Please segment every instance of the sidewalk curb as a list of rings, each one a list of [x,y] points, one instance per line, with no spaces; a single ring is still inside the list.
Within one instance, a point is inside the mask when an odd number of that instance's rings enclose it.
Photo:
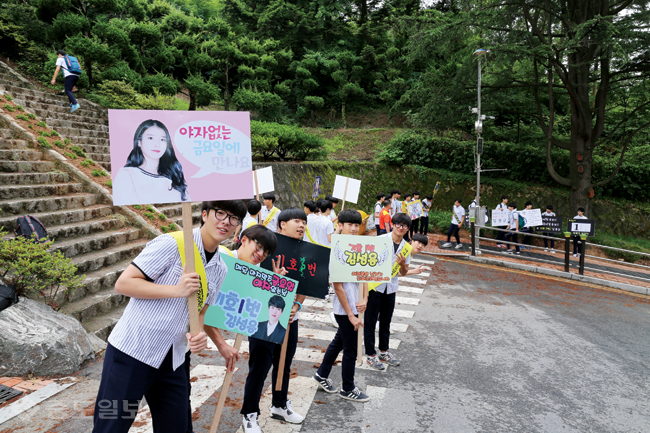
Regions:
[[[572,273],[566,273],[562,271],[529,265],[522,264],[503,261],[481,257],[470,256],[466,256],[469,261],[508,268],[557,277],[588,283],[645,295],[650,295],[650,289],[645,287],[641,287],[628,284],[611,281]]]

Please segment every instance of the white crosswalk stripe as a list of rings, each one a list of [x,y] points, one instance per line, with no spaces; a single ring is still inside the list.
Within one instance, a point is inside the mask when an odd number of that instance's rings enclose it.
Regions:
[[[414,305],[418,305],[419,303],[419,299],[413,298],[402,297],[400,296],[396,296],[396,302],[397,304]]]
[[[400,283],[405,282],[416,284],[426,284],[426,280],[424,279],[415,278],[409,277],[399,277]],[[398,291],[404,291],[403,289],[406,287],[400,286]]]
[[[322,300],[306,299],[304,303],[303,302],[303,307],[308,307],[306,306],[321,308],[325,308],[332,309],[332,303]],[[414,316],[415,312],[411,310],[405,310],[396,308],[394,311],[393,316],[396,317],[411,318]],[[414,293],[423,293],[423,289],[412,288]],[[402,290],[402,288],[399,289]]]
[[[424,290],[420,288],[409,287],[405,286],[400,286],[399,291],[403,293],[409,293],[422,294]]]
[[[411,262],[422,263],[426,264],[431,265],[435,264],[435,261],[431,260],[427,260],[418,258],[413,258],[412,256],[411,261]]]
[[[331,323],[331,320],[329,314],[318,314],[306,312],[301,312],[300,316],[300,320],[307,320],[325,323]],[[391,329],[396,332],[406,332],[408,328],[408,324],[395,323],[391,323]]]
[[[418,274],[412,274],[411,277],[422,278],[426,279],[427,278],[431,275],[430,274],[429,272],[422,272]],[[416,267],[411,265],[411,268],[415,268]]]

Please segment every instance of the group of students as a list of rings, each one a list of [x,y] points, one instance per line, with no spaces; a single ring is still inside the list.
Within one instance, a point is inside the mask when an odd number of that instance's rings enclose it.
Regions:
[[[411,193],[404,194],[404,201],[400,201],[402,193],[399,189],[392,189],[389,194],[377,193],[377,200],[374,210],[374,217],[377,235],[387,234],[394,230],[391,220],[393,216],[399,213],[403,213],[410,217],[411,221],[411,225],[409,231],[406,235],[406,240],[411,241],[416,232],[427,237],[429,221],[429,212],[431,207],[433,196],[428,194],[424,199],[420,200],[420,192],[416,190]],[[408,210],[408,204],[419,199],[422,207],[422,215],[415,214],[411,215]]]
[[[215,303],[228,269],[218,251],[257,266],[276,251],[278,234],[327,246],[333,233],[356,235],[362,222],[361,213],[349,208],[334,216],[335,198],[306,202],[303,209],[293,208],[280,211],[274,204],[274,194],[264,194],[264,202],[232,200],[203,202],[201,208],[201,226],[193,230],[193,238],[201,257],[206,282],[195,272],[185,272],[181,256],[182,236],[167,233],[152,240],[119,277],[115,285],[116,292],[131,298],[108,340],[101,380],[95,405],[93,433],[128,433],[143,396],[148,401],[154,432],[192,432],[190,366],[190,354],[206,349],[209,337],[223,358],[228,371],[233,371],[240,358],[238,350],[228,344],[219,329],[203,324],[207,306]],[[393,238],[392,280],[381,284],[364,284],[363,297],[359,296],[358,283],[333,282],[333,309],[338,329],[313,377],[324,391],[339,394],[342,399],[358,402],[366,402],[370,398],[355,385],[354,376],[357,351],[357,332],[363,327],[367,363],[378,371],[401,364],[389,350],[390,328],[400,276],[421,273],[426,267],[422,266],[409,270],[410,256],[422,250],[429,243],[426,235],[414,234],[410,244],[404,239],[413,223],[408,214],[396,212],[390,220],[391,232],[381,235]],[[258,420],[264,383],[271,368],[273,385],[277,381],[282,345],[271,342],[269,338],[256,338],[260,332],[272,335],[277,325],[271,321],[249,339],[249,367],[241,412],[245,433],[261,432]],[[281,390],[273,388],[270,417],[291,423],[302,423],[304,417],[293,410],[288,392],[291,365],[298,343],[298,319],[305,297],[297,294],[291,308]],[[199,316],[202,331],[193,336],[188,332],[189,316],[186,298],[197,293],[203,283],[207,284],[207,297]],[[337,388],[329,377],[336,358],[343,351],[341,388]],[[220,245],[234,235],[237,229],[242,229],[232,252]],[[269,310],[278,309],[280,315],[287,305],[269,300]],[[273,261],[273,271],[284,276],[288,272]],[[375,326],[379,327],[378,352],[375,347]],[[365,313],[364,321],[359,320],[359,313]]]

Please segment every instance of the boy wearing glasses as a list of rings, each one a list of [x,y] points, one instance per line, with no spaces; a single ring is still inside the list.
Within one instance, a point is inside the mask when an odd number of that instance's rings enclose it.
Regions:
[[[243,404],[240,412],[243,416],[244,433],[261,433],[258,421],[260,410],[259,405],[264,385],[269,370],[272,366],[272,405],[270,410],[272,418],[295,424],[303,423],[304,417],[292,410],[291,402],[288,398],[288,392],[291,364],[296,351],[298,340],[298,313],[306,296],[297,294],[292,306],[288,329],[289,334],[283,376],[282,387],[280,391],[276,390],[277,377],[282,345],[249,336],[249,371],[245,385]],[[307,217],[302,209],[292,208],[281,211],[278,217],[278,234],[300,240],[304,237]]]
[[[189,316],[186,298],[199,290],[201,284],[198,273],[186,273],[183,268],[176,240],[168,233],[152,240],[119,277],[115,285],[115,292],[131,298],[122,316],[108,339],[101,380],[94,411],[94,433],[127,433],[137,413],[140,401],[145,397],[150,408],[155,432],[185,432],[189,423],[189,352],[185,351],[188,346],[192,352],[197,352],[207,347],[207,336],[204,330],[192,338],[188,331]],[[208,304],[214,303],[228,269],[217,252],[220,243],[230,237],[246,214],[246,206],[239,200],[202,202],[202,226],[193,230],[194,241],[201,255],[207,279],[208,292],[205,305],[199,315],[201,325]],[[239,357],[238,351],[228,345],[217,330],[215,342],[227,365],[233,367]]]
[[[386,370],[386,365],[397,366],[401,363],[389,352],[390,325],[394,311],[396,294],[398,290],[398,276],[407,276],[410,260],[411,246],[403,240],[411,225],[411,218],[406,213],[397,213],[392,217],[393,231],[382,236],[392,238],[394,254],[392,256],[391,280],[387,283],[378,284],[374,283],[369,283],[368,303],[364,320],[364,339],[367,358],[367,363],[372,367],[378,370]],[[375,329],[377,321],[379,321],[379,355],[375,349]]]

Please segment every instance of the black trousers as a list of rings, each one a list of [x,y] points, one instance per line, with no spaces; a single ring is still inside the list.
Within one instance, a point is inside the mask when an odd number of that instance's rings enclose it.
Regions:
[[[505,240],[511,242],[518,243],[518,232],[514,231],[505,234]],[[518,245],[514,245],[516,252],[520,252],[520,246]],[[512,249],[513,245],[508,244],[508,249]]]
[[[281,391],[275,391],[282,345],[273,343],[255,338],[249,336],[249,372],[245,382],[244,399],[240,414],[260,413],[259,404],[269,369],[273,366],[272,377],[272,405],[276,407],[285,407],[287,401],[291,364],[296,351],[298,339],[298,320],[289,325],[289,335]]]
[[[410,238],[412,239],[414,234],[417,233],[418,233],[420,222],[420,218],[416,219],[413,219],[411,223],[410,232]]]
[[[581,239],[579,235],[575,235],[572,237],[573,241],[573,254],[576,254],[581,253],[581,247],[580,242],[581,244]]]
[[[390,331],[390,326],[395,306],[396,293],[389,294],[381,293],[374,290],[369,291],[367,308],[364,317],[364,342],[366,354],[373,357],[376,353],[375,346],[375,329],[377,321],[379,321],[379,351],[388,351],[389,347]]]
[[[355,368],[355,364],[357,356],[358,342],[358,335],[350,321],[347,315],[334,315],[339,326],[336,334],[326,351],[322,362],[317,372],[318,375],[324,378],[328,378],[334,363],[340,352],[343,351],[342,365],[342,389],[349,392],[355,388],[354,380]]]
[[[458,225],[454,224],[450,224],[447,234],[447,242],[450,242],[450,240],[453,233],[457,243],[459,244],[461,243],[459,235],[459,231],[460,227]]]
[[[77,101],[72,91],[75,85],[79,78],[79,76],[75,75],[70,75],[64,78],[64,86],[65,92],[68,97],[70,104],[75,105],[77,104]]]
[[[498,245],[500,242],[498,241],[505,241],[506,232],[501,231],[497,231],[497,238],[496,238]],[[496,227],[499,228],[506,228],[504,227]]]
[[[183,366],[173,370],[173,348],[170,349],[158,370],[141,362],[108,344],[105,355],[101,381],[95,405],[93,433],[128,433],[138,411],[140,401],[145,397],[151,412],[154,433],[171,433],[186,432],[188,428],[189,362],[189,352]]]
[[[544,247],[547,248],[548,248],[549,239],[544,238]],[[555,243],[553,239],[551,239],[550,242],[551,248],[554,249],[554,243]],[[546,236],[553,236],[553,234],[549,234]]]
[[[420,218],[420,233],[426,236],[428,232],[429,218],[428,216],[424,216]]]

